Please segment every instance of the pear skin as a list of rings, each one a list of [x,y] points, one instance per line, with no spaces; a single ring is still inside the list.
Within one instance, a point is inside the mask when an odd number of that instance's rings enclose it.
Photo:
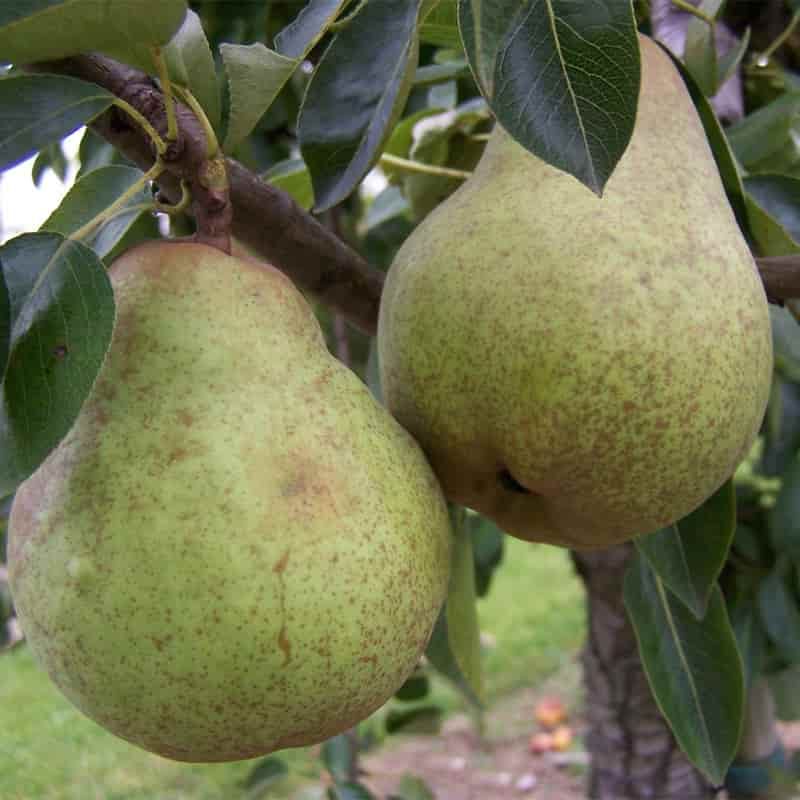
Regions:
[[[695,509],[731,475],[752,444],[762,420],[771,382],[772,348],[767,302],[755,265],[729,206],[700,121],[674,65],[655,43],[641,36],[642,78],[637,118],[631,142],[600,198],[573,178],[528,153],[497,124],[473,177],[422,222],[400,249],[389,272],[381,306],[378,336],[384,395],[388,408],[424,447],[449,498],[487,515],[507,532],[524,539],[578,548],[604,547],[667,526]]]
[[[249,758],[282,748],[318,742],[347,729],[381,706],[411,673],[425,647],[445,596],[449,569],[450,525],[441,489],[417,444],[373,399],[360,380],[327,352],[318,323],[301,295],[278,270],[192,243],[147,243],[125,253],[110,269],[118,315],[110,349],[95,385],[69,435],[17,492],[10,519],[10,586],[29,645],[56,684],[77,707],[113,733],[162,756],[185,761],[223,761]]]

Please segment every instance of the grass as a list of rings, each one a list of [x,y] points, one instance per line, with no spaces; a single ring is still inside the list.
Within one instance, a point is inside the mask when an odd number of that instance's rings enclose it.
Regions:
[[[0,657],[0,797],[4,800],[253,800],[241,784],[254,762],[219,765],[188,765],[171,762],[141,751],[109,734],[77,712],[60,696],[23,645]],[[488,597],[479,602],[481,629],[495,641],[486,653],[485,670],[488,697],[494,701],[515,688],[535,685],[574,656],[584,633],[582,592],[565,551],[509,540],[503,564],[498,571]],[[289,763],[291,777],[268,795],[272,798],[290,798],[298,785],[319,775],[318,755],[313,748],[290,751],[281,754]],[[448,709],[460,706],[459,696],[439,680],[433,697]]]

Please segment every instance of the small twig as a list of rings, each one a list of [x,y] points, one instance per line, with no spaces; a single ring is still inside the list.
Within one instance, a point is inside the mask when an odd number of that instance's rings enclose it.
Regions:
[[[793,15],[788,25],[783,31],[760,55],[758,59],[759,64],[768,62],[770,58],[789,38],[800,21],[800,11],[796,11]]]
[[[219,143],[213,128],[200,104],[190,91],[178,85],[174,85],[173,89],[180,97],[183,102],[190,108],[194,115],[203,127],[207,144],[207,155],[209,159],[216,157],[219,151]]]
[[[415,161],[384,153],[380,158],[380,163],[405,172],[414,173],[465,180],[471,177],[472,172],[431,165],[423,162]]]
[[[694,6],[687,0],[670,0],[675,7],[700,19],[710,26],[713,30],[716,24],[716,20],[701,10]]]
[[[126,101],[118,97],[114,97],[113,104],[119,108],[132,118],[146,134],[154,145],[157,155],[162,156],[166,152],[167,146],[163,139],[151,123],[139,111]]]
[[[167,126],[167,140],[171,142],[177,141],[179,129],[178,128],[175,106],[175,102],[172,93],[172,85],[169,78],[167,66],[160,47],[155,46],[151,48],[152,57],[156,67],[163,95]]]

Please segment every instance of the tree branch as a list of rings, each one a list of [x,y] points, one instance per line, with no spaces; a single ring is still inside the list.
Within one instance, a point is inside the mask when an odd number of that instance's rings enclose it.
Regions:
[[[293,201],[289,195],[267,183],[233,159],[227,158],[226,165],[229,180],[231,203],[225,203],[226,213],[233,212],[232,231],[236,237],[260,256],[287,274],[296,284],[345,317],[352,325],[370,335],[375,333],[384,275]],[[144,72],[99,55],[86,55],[30,66],[32,70],[70,75],[100,85],[128,102],[141,112],[160,133],[166,134],[166,119],[162,94],[152,79]],[[202,164],[207,164],[206,144],[202,126],[188,108],[178,102],[177,109],[180,136],[163,157],[168,171],[159,182],[160,189],[170,201],[176,202],[180,196],[180,179],[185,180],[200,197],[193,209],[195,214],[205,214],[216,205],[199,176]],[[92,127],[142,169],[147,170],[155,160],[150,140],[118,109],[114,108],[94,120]],[[773,304],[800,297],[800,255],[756,259],[768,297]]]
[[[234,236],[264,259],[283,271],[300,287],[343,315],[352,325],[370,335],[375,334],[383,275],[297,204],[289,195],[267,183],[232,158],[226,160],[231,203],[225,203],[227,213],[233,213],[232,230]],[[103,56],[92,54],[29,66],[30,70],[68,75],[100,85],[132,105],[143,114],[159,133],[166,135],[166,119],[162,94],[154,82],[146,73]],[[220,198],[211,196],[201,177],[201,165],[208,164],[205,138],[201,124],[187,107],[179,103],[176,107],[180,136],[163,157],[167,169],[159,183],[160,190],[171,203],[181,197],[180,180],[185,180],[199,199],[192,208],[195,215],[214,210],[219,213]],[[113,108],[92,122],[92,128],[144,171],[152,165],[155,153],[147,136],[119,109]]]

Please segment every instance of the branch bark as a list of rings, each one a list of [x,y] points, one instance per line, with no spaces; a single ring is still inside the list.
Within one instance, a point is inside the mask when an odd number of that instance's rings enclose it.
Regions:
[[[268,184],[235,160],[228,158],[226,162],[231,203],[226,204],[233,217],[232,234],[264,259],[283,271],[300,287],[343,315],[352,325],[370,335],[375,333],[384,276],[283,192]],[[103,56],[91,54],[31,65],[30,70],[69,75],[102,86],[140,111],[163,137],[167,131],[162,92],[146,73]],[[180,199],[180,180],[186,180],[193,192],[199,192],[199,209],[214,208],[214,197],[210,202],[202,194],[207,191],[197,177],[202,164],[207,163],[206,142],[202,127],[189,109],[178,102],[177,111],[180,139],[164,157],[167,169],[159,183],[160,190],[171,203]],[[153,164],[154,152],[148,137],[119,109],[113,108],[95,120],[91,127],[144,171]]]
[[[232,230],[234,236],[263,258],[286,273],[296,284],[345,317],[350,324],[371,336],[375,333],[384,275],[365,261],[360,255],[293,201],[289,195],[265,182],[234,159],[227,158],[231,202],[225,207],[233,213]],[[31,70],[70,75],[102,86],[138,109],[162,135],[167,132],[162,93],[146,73],[103,56],[92,54],[32,65]],[[180,179],[186,180],[202,196],[193,211],[214,208],[213,198],[203,197],[204,187],[197,177],[200,165],[206,161],[206,144],[202,127],[188,108],[178,103],[177,110],[181,137],[166,155],[167,172],[159,183],[162,192],[173,203],[180,197]],[[96,118],[91,127],[145,171],[152,165],[155,156],[149,139],[124,113],[115,108]],[[769,300],[779,303],[800,296],[800,255],[756,259]]]

